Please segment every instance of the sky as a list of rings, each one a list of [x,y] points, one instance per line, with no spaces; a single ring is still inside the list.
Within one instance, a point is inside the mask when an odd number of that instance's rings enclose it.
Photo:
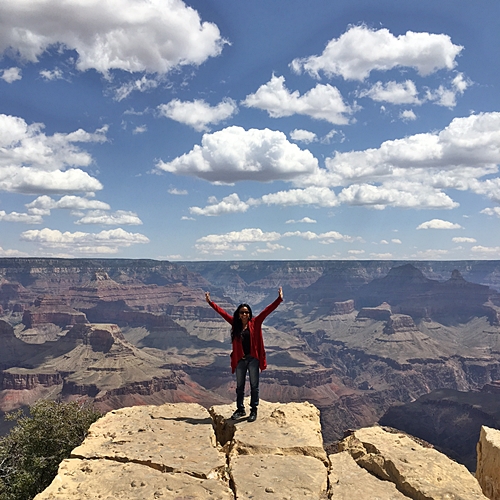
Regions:
[[[498,0],[185,0],[1,0],[0,9],[0,257],[145,258],[176,261],[211,260],[371,259],[423,260],[500,259],[500,41]]]

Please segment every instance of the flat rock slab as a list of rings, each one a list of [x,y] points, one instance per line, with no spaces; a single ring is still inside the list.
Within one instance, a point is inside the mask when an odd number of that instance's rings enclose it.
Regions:
[[[38,500],[144,500],[148,499],[175,500],[183,499],[212,500],[234,500],[234,495],[228,485],[215,479],[199,479],[186,474],[166,473],[134,463],[120,463],[107,460],[91,460],[67,459],[60,465],[58,474],[49,487],[34,498]]]
[[[327,469],[322,462],[313,457],[301,456],[253,455],[240,455],[232,457],[230,464],[230,473],[234,486],[237,500],[243,500],[252,499],[256,500],[269,499],[284,500],[311,499],[327,499]]]
[[[327,457],[323,445],[319,415],[319,410],[313,405],[309,403],[271,403],[261,400],[258,410],[258,417],[255,422],[249,423],[246,418],[234,421],[230,418],[235,409],[234,405],[222,405],[209,408],[214,420],[218,438],[221,443],[230,443],[230,456],[237,455],[304,455],[316,458],[327,464]]]
[[[477,465],[476,476],[480,484],[485,495],[491,500],[500,500],[500,430],[494,429],[486,426],[482,426],[479,441],[477,447]]]
[[[166,472],[182,472],[200,478],[216,478],[223,474],[226,463],[226,456],[216,448],[216,441],[211,418],[206,409],[197,404],[177,403],[158,406],[144,406],[125,408],[109,412],[90,427],[89,434],[82,445],[74,449],[71,458],[108,459],[123,462],[136,462]]]
[[[328,498],[332,500],[352,500],[354,491],[357,498],[375,500],[408,500],[408,497],[399,492],[392,482],[384,481],[377,478],[358,465],[348,452],[343,452],[329,456],[331,467],[329,475],[329,485]]]
[[[360,466],[382,479],[393,482],[401,492],[413,499],[420,500],[467,500],[486,499],[476,479],[465,467],[453,461],[433,448],[427,448],[421,445],[404,433],[398,433],[388,432],[380,427],[376,426],[357,430],[339,444],[339,451],[348,451]]]

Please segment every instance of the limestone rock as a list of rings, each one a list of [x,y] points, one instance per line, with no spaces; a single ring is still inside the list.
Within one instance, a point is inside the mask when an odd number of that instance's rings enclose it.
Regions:
[[[235,498],[227,484],[215,479],[201,479],[185,474],[167,473],[135,463],[121,463],[112,461],[67,459],[61,464],[58,474],[50,486],[41,493],[36,496],[36,500],[67,500],[73,498],[80,500],[108,500],[153,499],[172,500],[176,499],[219,500],[229,500]]]
[[[500,430],[494,429],[484,426],[481,427],[480,438],[477,447],[477,464],[476,477],[480,484],[484,494],[491,500],[500,500]]]
[[[348,452],[343,452],[329,456],[331,467],[329,475],[329,497],[333,500],[352,500],[354,491],[357,498],[364,498],[372,500],[404,500],[409,498],[397,490],[394,484],[391,482],[378,479],[357,464]]]
[[[216,478],[223,475],[226,463],[224,454],[218,451],[210,416],[204,408],[197,404],[179,404],[125,408],[110,412],[91,426],[88,436],[82,445],[73,450],[71,458],[92,459],[106,459],[125,462],[134,462],[144,464],[161,471],[183,473],[204,479]]]
[[[253,455],[240,455],[230,458],[230,473],[235,489],[236,499],[280,499],[296,500],[300,498],[319,499],[326,495],[327,483],[327,477],[325,465],[315,458],[304,456]]]
[[[222,405],[209,408],[214,419],[218,440],[223,444],[230,440],[231,455],[302,455],[314,457],[327,464],[327,456],[324,450],[318,409],[310,403],[292,403],[284,404],[261,401],[258,410],[258,418],[254,423],[248,423],[246,419],[234,422],[230,418],[235,409],[233,405]]]
[[[476,480],[465,467],[453,461],[433,448],[426,448],[405,434],[389,432],[380,427],[371,427],[358,430],[339,444],[339,451],[348,451],[360,466],[380,478],[394,483],[401,492],[415,500],[466,500],[485,499],[480,487]]]

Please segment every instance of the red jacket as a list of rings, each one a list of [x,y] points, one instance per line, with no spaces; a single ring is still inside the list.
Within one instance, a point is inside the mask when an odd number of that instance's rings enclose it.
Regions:
[[[267,364],[262,332],[262,324],[264,320],[270,313],[274,311],[283,300],[279,296],[274,302],[269,305],[258,315],[250,319],[248,323],[248,327],[250,334],[250,344],[251,348],[250,355],[259,360],[259,366],[261,371],[266,369]],[[244,356],[243,348],[241,338],[236,338],[232,341],[231,364],[231,369],[234,374],[237,364]],[[208,304],[229,323],[232,325],[234,317],[212,301]]]

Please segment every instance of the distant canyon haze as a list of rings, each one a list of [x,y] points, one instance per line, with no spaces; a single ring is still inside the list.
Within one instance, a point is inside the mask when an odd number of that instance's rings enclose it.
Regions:
[[[261,376],[261,397],[272,402],[308,401],[320,407],[323,433],[327,446],[341,438],[346,430],[376,423],[388,412],[393,426],[406,420],[393,408],[401,408],[428,394],[442,389],[479,394],[473,405],[487,426],[500,414],[491,402],[498,399],[500,380],[500,261],[270,261],[172,262],[148,260],[0,258],[0,411],[5,412],[30,405],[40,398],[93,401],[103,411],[136,404],[158,404],[166,402],[196,402],[206,406],[234,402],[235,382],[229,367],[230,327],[206,304],[204,294],[209,290],[214,301],[232,313],[240,302],[247,302],[256,314],[275,298],[279,287],[283,286],[285,301],[264,322],[268,367]],[[446,396],[453,411],[463,409],[463,399]],[[468,449],[467,466],[472,463]],[[445,448],[450,451],[449,435]]]

